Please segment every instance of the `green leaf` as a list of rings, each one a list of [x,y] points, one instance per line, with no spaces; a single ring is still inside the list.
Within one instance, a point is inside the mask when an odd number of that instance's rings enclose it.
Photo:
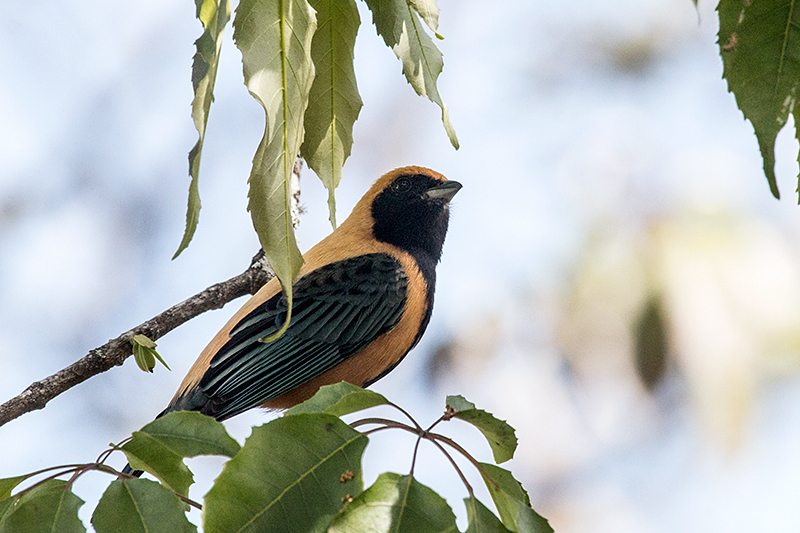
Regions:
[[[531,508],[529,496],[522,486],[509,471],[494,465],[486,463],[480,463],[484,473],[484,480],[497,509],[502,521],[506,528],[513,532],[524,533],[552,533],[553,531],[548,522]]]
[[[227,434],[223,425],[212,418],[196,412],[181,411],[171,413],[159,418],[133,433],[133,438],[121,447],[125,453],[131,466],[135,469],[150,472],[170,488],[182,494],[186,494],[193,480],[192,474],[183,462],[182,458],[200,455],[223,455],[233,457],[240,449],[239,444]]]
[[[465,533],[508,533],[509,531],[496,516],[477,499],[473,495],[464,499],[467,510],[468,522],[468,527]]]
[[[12,490],[23,481],[29,477],[29,475],[25,475],[8,478],[0,479],[0,501],[10,497]]]
[[[439,9],[435,0],[409,0],[409,3],[422,18],[432,31],[436,32],[438,28]]]
[[[314,12],[306,0],[242,0],[237,8],[234,23],[234,40],[242,53],[245,82],[251,94],[264,107],[266,118],[265,132],[255,155],[249,181],[249,206],[253,223],[266,256],[282,286],[288,302],[287,323],[291,312],[292,294],[292,283],[304,262],[295,241],[290,208],[292,172],[303,138],[304,131],[302,122],[315,69],[311,57],[311,42],[316,26]]]
[[[519,514],[519,503],[530,505],[529,496],[522,486],[509,471],[488,463],[481,463],[484,473],[484,481],[492,497],[501,519],[505,526],[513,531],[517,531],[516,525]]]
[[[144,479],[117,479],[111,483],[102,496],[92,516],[92,523],[97,533],[143,533],[160,531],[173,533],[192,533],[197,531],[196,527],[187,520],[185,513],[185,505],[173,492],[156,482]]]
[[[436,83],[444,65],[441,53],[422,27],[410,0],[365,0],[373,15],[373,21],[379,34],[402,62],[404,75],[416,92],[440,106],[444,126],[452,145],[458,150],[459,145],[455,132],[449,120],[448,108],[440,97]]]
[[[153,350],[152,349],[152,353],[158,360],[167,370],[171,371],[171,369],[157,351]]]
[[[455,517],[445,500],[431,489],[419,483],[412,477],[387,472],[380,475],[375,483],[345,507],[341,513],[337,515],[329,529],[329,533],[361,533],[366,531],[402,533],[413,533],[424,532],[428,533],[447,532],[457,533]]]
[[[519,504],[518,527],[518,531],[521,533],[554,533],[553,529],[549,524],[548,520],[540,515],[529,506],[525,506],[521,501]]]
[[[450,395],[446,397],[446,406],[451,408],[455,411],[454,414],[465,411],[474,410],[476,409],[476,405],[474,403],[470,402],[460,395]]]
[[[10,497],[0,500],[0,532],[3,528],[3,522],[5,518],[9,515],[14,505],[18,499],[17,497]]]
[[[145,335],[141,334],[136,334],[131,337],[130,342],[135,345],[137,344],[142,346],[146,348],[153,349],[157,347],[157,344]]]
[[[329,527],[336,515],[332,514],[320,516],[312,526],[308,530],[309,533],[328,533]]]
[[[338,417],[380,405],[390,404],[388,400],[382,395],[372,391],[363,389],[347,382],[341,382],[336,384],[321,387],[312,398],[285,411],[284,416],[289,416],[302,413],[327,413]]]
[[[146,372],[152,372],[155,365],[155,359],[152,353],[152,351],[138,344],[132,343],[133,345],[132,351],[136,362],[140,369]]]
[[[497,463],[502,463],[512,458],[517,446],[517,440],[514,429],[507,423],[494,417],[491,413],[476,408],[475,405],[460,396],[447,396],[446,401],[447,406],[455,411],[452,416],[469,423],[478,428],[487,440],[492,450],[494,458]]]
[[[174,255],[173,260],[187,247],[196,230],[201,206],[198,183],[200,162],[209,112],[213,97],[213,93],[224,29],[230,18],[230,4],[228,0],[196,0],[196,15],[204,27],[204,32],[195,43],[197,50],[193,58],[192,73],[192,83],[195,96],[192,103],[192,116],[198,135],[198,140],[189,154],[189,173],[191,178],[188,201],[185,232],[178,249]]]
[[[720,22],[718,41],[724,66],[723,76],[728,82],[729,91],[734,93],[738,106],[753,125],[763,160],[763,168],[773,195],[780,198],[774,170],[775,163],[774,146],[778,132],[784,127],[790,112],[794,112],[797,135],[800,135],[800,110],[795,108],[796,96],[800,80],[800,9],[790,0],[746,2],[738,0],[721,0],[718,7]]]
[[[0,533],[50,533],[54,532],[63,533],[82,533],[87,530],[78,517],[78,510],[85,502],[69,490],[66,481],[55,479],[51,479],[23,494],[7,512],[0,522]]]
[[[309,96],[309,103],[305,113],[305,137],[301,150],[302,156],[319,177],[328,190],[329,218],[334,228],[336,227],[334,191],[340,181],[344,163],[351,153],[353,126],[358,117],[362,104],[357,87],[353,63],[353,52],[360,19],[354,0],[311,0],[311,5],[317,12],[317,28],[311,44],[311,54],[316,72]]]
[[[293,416],[282,417],[254,429],[239,453],[228,462],[204,501],[204,529],[206,533],[229,532],[309,531],[326,516],[336,514],[348,499],[361,493],[363,484],[361,466],[361,457],[368,441],[367,437],[349,427],[337,417],[326,414],[301,414]]]
[[[157,344],[146,336],[141,334],[138,334],[131,337],[130,340],[134,357],[137,364],[143,371],[152,372],[155,365],[156,357],[168,370],[172,371],[155,349]]]

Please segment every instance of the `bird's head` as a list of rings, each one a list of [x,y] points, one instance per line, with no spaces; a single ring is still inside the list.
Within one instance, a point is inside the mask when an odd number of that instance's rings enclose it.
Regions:
[[[367,195],[371,202],[370,210],[372,221],[372,233],[377,240],[391,244],[409,252],[424,251],[435,261],[439,260],[448,226],[449,214],[449,202],[462,186],[427,168],[413,166],[395,169],[381,177],[373,186]]]

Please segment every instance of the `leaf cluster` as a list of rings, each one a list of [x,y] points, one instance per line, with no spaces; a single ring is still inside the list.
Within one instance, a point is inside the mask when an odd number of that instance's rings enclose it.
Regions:
[[[334,190],[341,180],[342,168],[351,151],[353,126],[363,105],[357,87],[352,54],[361,20],[354,0],[240,0],[233,20],[234,40],[242,55],[244,81],[250,93],[263,107],[265,114],[265,130],[255,155],[249,179],[248,209],[263,249],[286,294],[289,306],[287,325],[291,315],[292,283],[304,263],[295,240],[290,206],[293,170],[297,157],[303,157],[329,191],[329,219],[336,226]],[[458,148],[458,141],[436,84],[443,67],[442,55],[425,29],[437,31],[439,11],[435,0],[365,0],[378,33],[401,61],[405,77],[417,93],[429,99],[441,108],[443,124],[453,146]],[[223,33],[231,14],[229,0],[196,0],[197,15],[205,31],[198,41],[191,74],[195,95],[192,105],[192,115],[199,138],[189,155],[190,183],[186,230],[175,257],[188,246],[196,229],[201,205],[198,185],[200,161],[219,60]]]
[[[135,361],[141,370],[152,373],[157,360],[169,370],[171,369],[156,350],[157,346],[155,342],[145,335],[141,334],[135,334],[129,339],[132,346],[132,351]]]
[[[432,431],[436,426],[454,418],[468,422],[480,430],[490,443],[496,463],[511,459],[517,444],[512,427],[457,395],[448,397],[445,413],[427,428],[422,428],[405,410],[376,393],[343,383],[322,388],[314,398],[285,412],[283,416],[254,429],[242,447],[228,435],[221,423],[195,412],[173,412],[143,427],[119,446],[113,446],[92,463],[54,467],[29,474],[0,480],[0,533],[24,531],[86,532],[77,512],[85,502],[71,491],[75,479],[89,471],[101,471],[116,476],[102,496],[91,518],[96,532],[196,532],[185,513],[191,505],[203,509],[203,530],[209,533],[236,531],[346,532],[458,532],[453,511],[442,497],[413,477],[417,449],[422,439],[431,442],[455,468],[469,493],[464,500],[469,523],[466,532],[553,532],[546,520],[531,508],[528,494],[510,472],[494,464],[480,463],[452,439]],[[390,429],[404,430],[418,435],[410,473],[382,473],[371,487],[364,489],[361,462],[371,433]],[[202,455],[230,456],[201,505],[186,497],[194,477],[182,459]],[[498,512],[497,516],[478,500],[452,455],[455,450],[480,472]],[[409,423],[384,418],[364,418],[347,424],[338,417],[381,405],[393,406]],[[159,482],[120,473],[104,463],[115,450],[122,450],[133,468],[151,473]],[[13,494],[23,482],[40,478],[37,482]]]

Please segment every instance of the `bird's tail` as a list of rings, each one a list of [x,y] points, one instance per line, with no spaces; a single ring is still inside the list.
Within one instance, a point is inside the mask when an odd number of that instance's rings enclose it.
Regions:
[[[128,474],[134,476],[138,478],[139,477],[143,474],[143,471],[139,470],[135,470],[129,465],[131,464],[126,464],[122,471],[123,474]]]

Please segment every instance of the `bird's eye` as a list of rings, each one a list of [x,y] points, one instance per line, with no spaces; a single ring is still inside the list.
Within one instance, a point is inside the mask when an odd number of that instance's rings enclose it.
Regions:
[[[392,185],[392,189],[396,192],[400,193],[408,191],[411,187],[411,182],[407,177],[401,177],[394,181]]]

